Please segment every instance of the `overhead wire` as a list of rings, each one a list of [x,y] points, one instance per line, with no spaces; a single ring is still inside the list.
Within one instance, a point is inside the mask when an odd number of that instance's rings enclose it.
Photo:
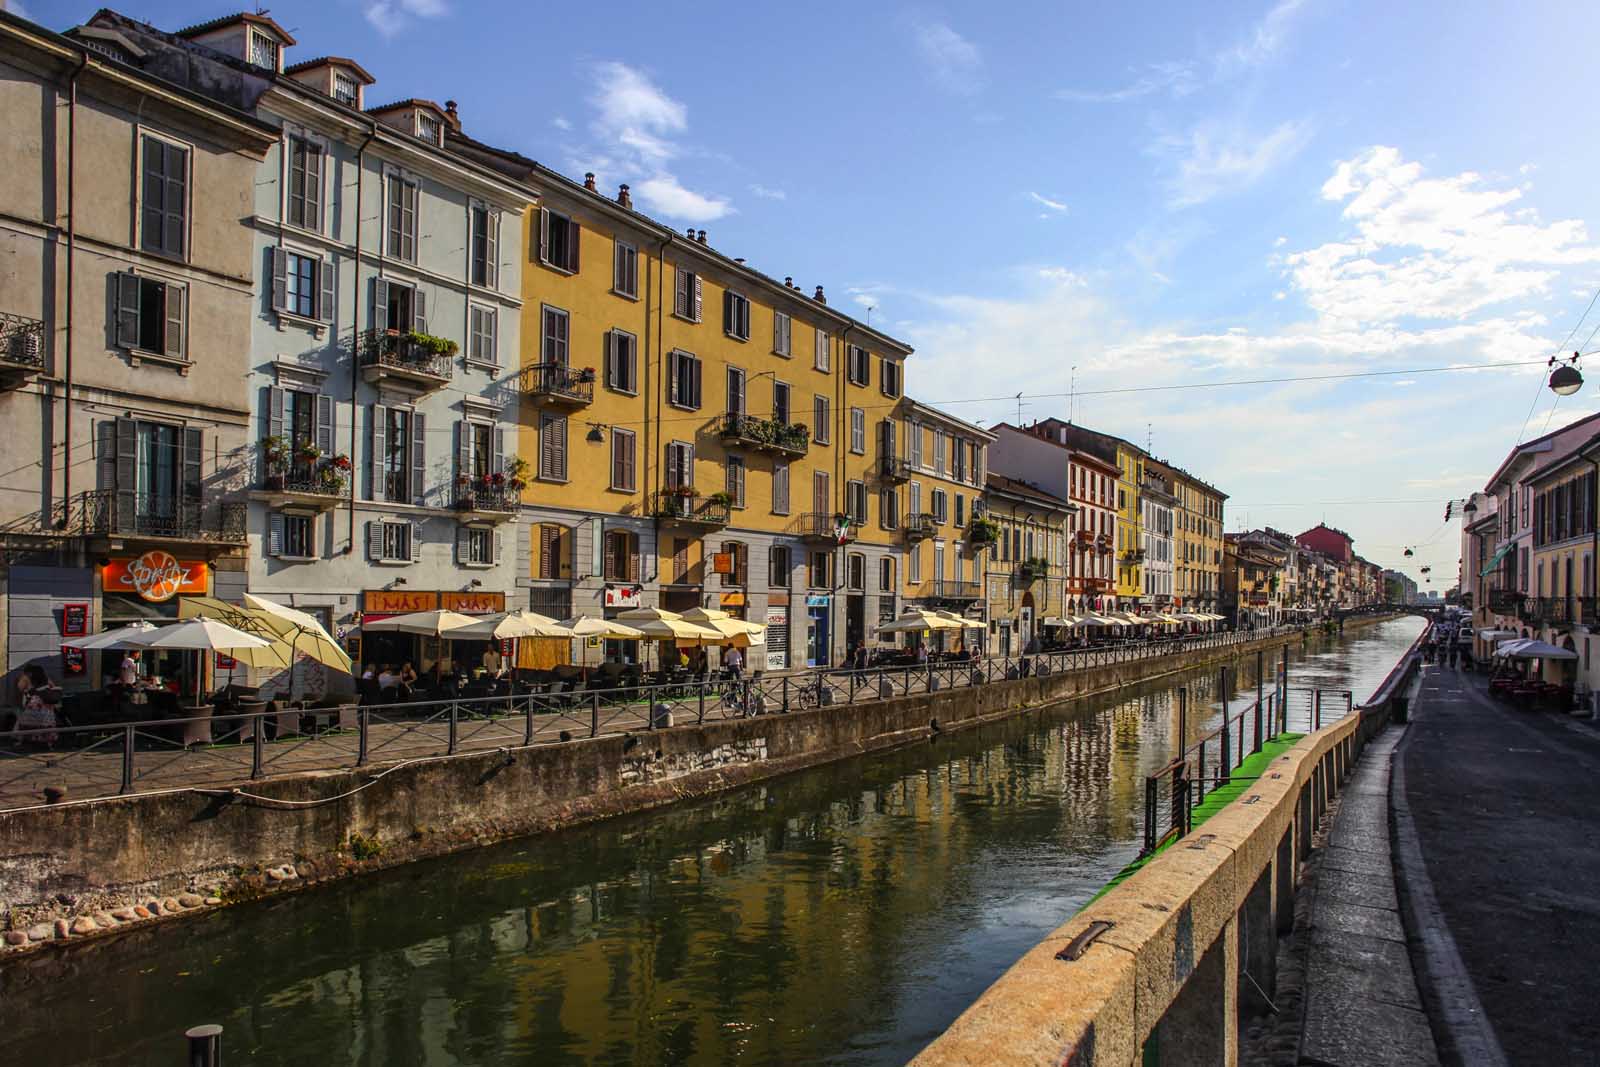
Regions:
[[[1598,285],[1585,310],[1567,336],[1556,348],[1555,356],[1563,354],[1567,346],[1580,329],[1600,298],[1600,287]],[[1521,443],[1545,383],[1542,376],[1539,384],[1517,439],[1517,444]],[[1600,331],[1600,325],[1594,330],[1579,351],[1587,350],[1596,333]],[[1544,425],[1546,430],[1555,408],[1554,403]],[[1556,402],[1559,403],[1559,395]]]

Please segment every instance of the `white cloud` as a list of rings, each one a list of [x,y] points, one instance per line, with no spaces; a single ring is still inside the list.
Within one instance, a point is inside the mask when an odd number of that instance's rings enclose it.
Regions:
[[[1469,171],[1448,177],[1428,178],[1419,163],[1406,161],[1394,147],[1375,146],[1339,164],[1320,192],[1326,200],[1345,203],[1342,216],[1355,230],[1339,239],[1283,258],[1293,284],[1313,309],[1328,319],[1358,323],[1386,323],[1408,318],[1460,320],[1491,306],[1548,292],[1563,268],[1600,261],[1600,248],[1592,244],[1581,220],[1563,220],[1544,224],[1529,209],[1510,210],[1524,195],[1518,188],[1492,188],[1479,174]]]
[[[1149,65],[1126,86],[1109,90],[1060,89],[1053,94],[1056,99],[1074,103],[1121,103],[1168,91],[1173,97],[1186,96],[1198,87],[1195,63],[1187,61],[1175,61]]]
[[[1245,38],[1217,55],[1215,62],[1219,75],[1224,76],[1235,72],[1260,66],[1272,60],[1281,50],[1289,34],[1294,17],[1305,5],[1304,0],[1281,0],[1252,30]]]
[[[1058,213],[1064,213],[1068,211],[1068,205],[1064,202],[1048,198],[1036,192],[1031,191],[1027,194],[1034,202],[1046,208],[1051,212]]]
[[[751,194],[759,198],[781,201],[786,200],[787,193],[783,189],[771,188],[758,183],[752,184],[748,187]]]
[[[561,116],[555,116],[551,121],[555,127],[563,131],[570,131],[572,128],[572,122]]]
[[[1174,159],[1175,171],[1169,181],[1169,201],[1172,207],[1190,206],[1248,188],[1268,172],[1286,162],[1301,150],[1309,140],[1312,130],[1308,120],[1292,120],[1282,123],[1263,136],[1253,135],[1234,125],[1211,122],[1200,123],[1182,137],[1169,137],[1157,142],[1152,151]]]
[[[632,189],[647,211],[691,222],[710,222],[730,214],[734,210],[728,200],[695,192],[684,187],[671,174],[659,174],[632,185]]]
[[[364,17],[383,37],[389,38],[404,30],[416,19],[431,19],[444,17],[450,13],[450,6],[443,0],[367,0],[364,6]]]
[[[920,23],[913,28],[914,42],[919,53],[938,82],[950,91],[966,95],[976,93],[981,87],[983,60],[980,50],[945,23]]]

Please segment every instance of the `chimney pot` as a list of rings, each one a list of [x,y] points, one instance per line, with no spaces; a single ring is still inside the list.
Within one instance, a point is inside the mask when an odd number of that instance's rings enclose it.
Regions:
[[[447,100],[445,106],[447,120],[453,129],[459,132],[461,128],[461,125],[457,109],[457,102],[453,100]]]
[[[596,191],[595,173],[591,172],[586,172],[584,176],[584,186],[586,190],[592,191]]]
[[[745,262],[745,257],[736,257],[734,261],[739,264],[743,265]]]
[[[707,231],[703,229],[698,231],[697,238],[698,243],[705,244],[707,243]]]
[[[628,184],[620,184],[617,197],[617,201],[621,206],[631,209],[632,204],[631,199],[630,188]]]
[[[686,228],[686,237],[692,242],[695,238],[695,231],[693,227]]]
[[[823,286],[819,284],[815,288],[814,298],[818,303],[827,304]]]
[[[787,288],[793,288],[793,281],[792,276],[785,276],[784,283]]]

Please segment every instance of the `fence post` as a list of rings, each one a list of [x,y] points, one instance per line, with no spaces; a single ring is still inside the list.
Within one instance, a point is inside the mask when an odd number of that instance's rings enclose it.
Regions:
[[[599,722],[599,697],[598,692],[591,694],[590,705],[591,714],[590,733],[591,738],[598,736]],[[655,713],[653,697],[649,702],[647,721],[653,725]]]
[[[134,773],[135,731],[133,726],[129,725],[124,727],[122,763],[122,777],[120,793],[126,794],[132,790]]]
[[[852,671],[849,675],[850,680],[849,693],[849,703],[854,704],[856,700],[856,696],[858,680],[858,672]]]
[[[1322,724],[1321,722],[1322,690],[1320,688],[1313,690],[1313,730],[1320,730]]]
[[[1156,811],[1158,800],[1158,783],[1154,777],[1146,778],[1144,833],[1144,853],[1154,852],[1156,837]]]
[[[1179,687],[1177,691],[1178,707],[1178,736],[1177,740],[1178,754],[1181,759],[1187,743],[1187,714],[1188,692],[1187,687]]]
[[[357,766],[363,766],[368,761],[369,732],[369,722],[370,710],[367,706],[358,707],[358,743]]]
[[[790,709],[790,680],[787,674],[782,677],[781,705],[783,713],[788,713]]]
[[[1264,650],[1258,650],[1256,655],[1257,691],[1257,698],[1254,719],[1254,752],[1259,753],[1262,749],[1263,740],[1262,736],[1263,722],[1262,712],[1264,696]]]
[[[1195,803],[1203,802],[1205,794],[1206,770],[1206,750],[1205,741],[1201,740],[1198,748],[1197,771],[1197,795],[1195,799]]]
[[[188,1043],[188,1067],[220,1067],[220,1038],[224,1028],[212,1023],[191,1028],[184,1033]]]
[[[697,724],[703,724],[705,717],[705,712],[706,682],[702,681],[698,687],[698,703]],[[654,716],[652,713],[651,717],[652,729],[654,725]]]
[[[911,670],[909,666],[904,669],[904,677],[903,681],[904,689],[904,694],[908,696],[910,695],[910,683]]]
[[[259,779],[262,775],[264,747],[264,714],[258,713],[253,716],[254,720],[254,725],[252,741],[252,760],[251,779]]]
[[[533,716],[534,698],[530,695],[525,698],[525,722],[524,745],[532,745],[534,736],[534,720]]]
[[[448,732],[448,745],[447,750],[448,754],[454,754],[457,748],[458,726],[458,705],[454,700],[449,703]]]
[[[1228,667],[1224,666],[1220,669],[1219,684],[1219,692],[1222,708],[1220,759],[1218,769],[1219,783],[1229,782],[1230,759],[1231,753],[1230,744],[1229,708]]]

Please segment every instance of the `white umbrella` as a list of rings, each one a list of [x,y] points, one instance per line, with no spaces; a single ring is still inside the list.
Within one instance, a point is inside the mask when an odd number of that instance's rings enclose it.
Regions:
[[[553,619],[528,610],[518,610],[493,614],[475,621],[473,625],[450,631],[450,636],[454,639],[486,640],[491,639],[518,639],[529,637],[571,638],[576,635],[571,629]]]
[[[218,651],[230,654],[248,655],[257,650],[273,650],[273,642],[242,631],[219,621],[207,618],[195,618],[143,632],[129,642],[128,647],[144,649],[163,650]],[[195,694],[198,702],[201,692],[203,669],[196,671]]]
[[[960,629],[962,624],[940,616],[936,613],[922,610],[912,610],[887,623],[878,626],[878,633],[920,632],[926,630],[945,630]]]
[[[1530,639],[1518,643],[1503,654],[1513,659],[1566,660],[1576,660],[1579,656],[1573,651],[1564,649],[1536,639]]]
[[[722,636],[718,631],[686,620],[681,614],[658,608],[636,608],[620,613],[618,619],[637,629],[646,637],[668,640],[689,639],[716,639]]]
[[[645,636],[641,630],[614,620],[585,616],[578,616],[561,621],[559,625],[569,630],[575,637],[599,637],[626,640],[641,638]]]
[[[247,606],[261,615],[290,625],[293,629],[289,636],[292,651],[296,654],[303,654],[323,664],[351,674],[352,665],[348,655],[317,618],[305,612],[247,593],[243,595]]]
[[[361,627],[364,632],[398,632],[426,636],[450,638],[456,635],[452,632],[477,625],[481,619],[448,610],[439,609],[393,616],[371,621],[363,620]]]
[[[105,650],[138,647],[134,642],[138,636],[156,629],[154,624],[144,621],[140,621],[127,626],[110,630],[76,641],[70,646],[85,650]]]

